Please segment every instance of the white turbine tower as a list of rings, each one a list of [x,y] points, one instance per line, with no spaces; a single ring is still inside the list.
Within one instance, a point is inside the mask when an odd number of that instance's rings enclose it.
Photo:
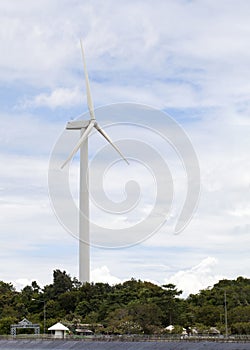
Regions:
[[[84,121],[72,121],[67,123],[66,130],[80,130],[81,132],[80,138],[76,145],[62,166],[62,168],[71,161],[75,154],[80,148],[80,185],[79,206],[80,210],[79,217],[79,280],[82,282],[89,282],[90,278],[90,251],[89,246],[90,242],[89,233],[89,204],[88,161],[88,137],[92,129],[95,128],[114,148],[125,161],[129,164],[118,148],[104,131],[99,126],[96,121],[93,104],[90,91],[90,87],[82,42],[80,41],[81,46],[84,70],[86,86],[87,100],[88,108],[90,116],[90,120]]]

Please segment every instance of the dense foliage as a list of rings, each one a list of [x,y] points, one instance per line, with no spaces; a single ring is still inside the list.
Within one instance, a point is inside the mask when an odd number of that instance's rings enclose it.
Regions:
[[[61,321],[69,326],[73,331],[80,325],[86,325],[96,332],[115,333],[123,334],[130,333],[142,333],[147,334],[168,332],[164,329],[171,324],[175,326],[174,332],[181,332],[183,327],[188,328],[195,328],[201,331],[208,331],[212,326],[225,333],[225,294],[227,307],[229,332],[236,334],[250,334],[250,279],[239,277],[235,280],[222,280],[213,287],[201,291],[197,294],[192,294],[185,300],[179,296],[183,293],[177,290],[173,284],[159,286],[152,283],[133,279],[113,286],[105,283],[90,283],[82,284],[75,278],[71,278],[65,271],[55,270],[53,274],[53,283],[42,288],[35,281],[18,292],[11,284],[0,281],[0,334],[9,334],[11,324],[19,321],[25,317],[35,323],[39,323],[43,332],[44,306],[46,311],[46,327],[50,326],[56,322]]]

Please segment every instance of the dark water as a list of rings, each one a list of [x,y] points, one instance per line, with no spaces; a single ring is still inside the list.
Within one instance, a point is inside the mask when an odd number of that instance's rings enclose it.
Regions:
[[[32,350],[40,350],[49,349],[66,350],[71,349],[78,350],[250,350],[250,342],[246,343],[225,343],[198,341],[200,342],[187,342],[183,341],[171,342],[114,342],[116,341],[108,342],[103,342],[93,341],[89,342],[83,341],[75,341],[53,340],[49,341],[33,340],[0,340],[0,349],[9,350],[17,349]]]

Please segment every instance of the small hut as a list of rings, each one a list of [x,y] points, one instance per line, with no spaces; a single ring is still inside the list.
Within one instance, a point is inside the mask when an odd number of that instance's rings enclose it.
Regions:
[[[166,327],[165,330],[171,333],[172,333],[172,331],[176,328],[172,325],[170,325]]]
[[[65,326],[61,323],[59,322],[55,324],[49,328],[47,329],[52,332],[53,332],[55,338],[58,338],[63,339],[65,336],[65,332],[70,330]]]

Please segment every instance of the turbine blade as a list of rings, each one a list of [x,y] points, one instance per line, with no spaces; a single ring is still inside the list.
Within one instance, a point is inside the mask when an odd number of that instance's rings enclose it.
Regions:
[[[89,111],[91,119],[94,120],[95,120],[95,117],[93,104],[91,96],[89,80],[88,75],[86,63],[84,53],[83,45],[81,39],[80,42],[82,54],[83,64],[84,68],[85,80],[86,85],[87,101]]]
[[[69,163],[81,146],[82,144],[87,138],[93,128],[96,122],[92,121],[90,123],[83,134],[80,138],[75,147],[74,147],[72,151],[66,160],[61,167],[62,170],[65,166],[65,165]]]
[[[129,166],[129,162],[128,161],[123,155],[119,149],[112,141],[108,135],[103,131],[97,123],[96,122],[95,127],[100,134],[106,139],[119,154],[124,160]]]

